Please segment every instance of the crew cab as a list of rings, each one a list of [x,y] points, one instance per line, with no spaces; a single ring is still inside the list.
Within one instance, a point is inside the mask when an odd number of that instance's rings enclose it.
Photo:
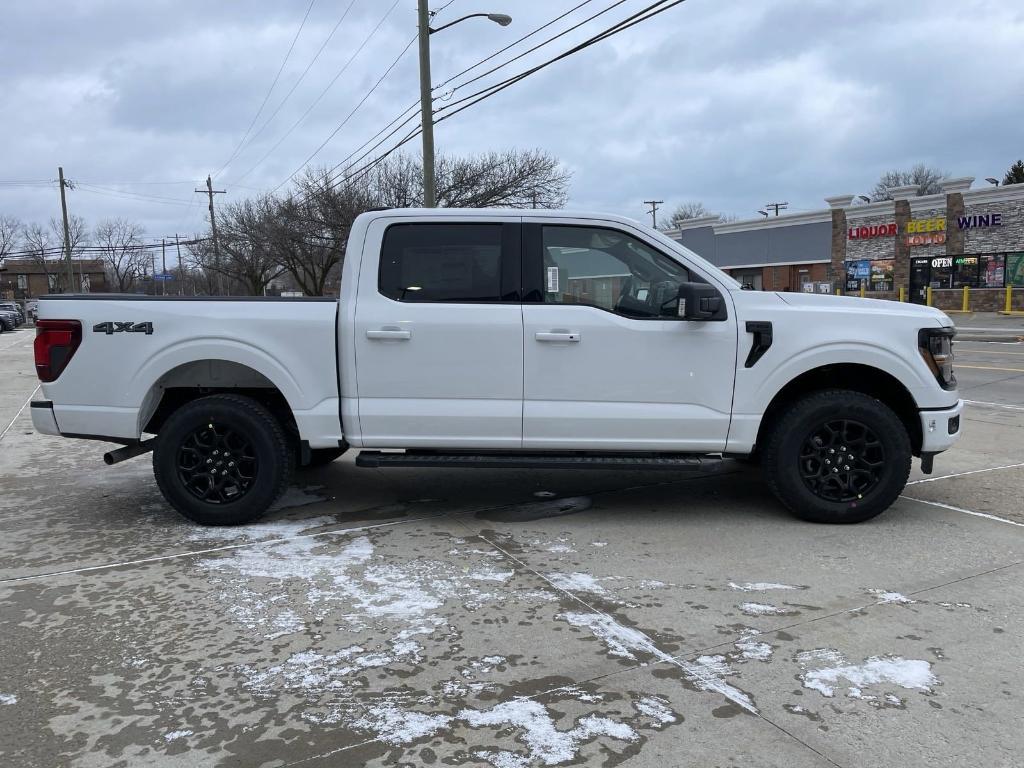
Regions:
[[[57,295],[40,299],[34,356],[44,399],[32,403],[33,424],[41,433],[121,443],[104,457],[109,464],[152,450],[155,479],[170,505],[199,524],[239,524],[260,517],[285,489],[295,468],[332,461],[348,448],[359,449],[356,467],[507,467],[693,470],[733,457],[759,461],[773,493],[796,515],[817,522],[858,522],[888,509],[906,484],[913,455],[929,473],[933,457],[958,439],[962,405],[952,370],[953,323],[940,311],[910,304],[825,295],[751,291],[669,237],[624,217],[554,211],[396,209],[364,213],[353,222],[345,254],[339,300]]]

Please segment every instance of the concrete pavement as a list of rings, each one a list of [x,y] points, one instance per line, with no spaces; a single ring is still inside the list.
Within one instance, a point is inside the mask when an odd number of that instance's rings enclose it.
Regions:
[[[204,530],[182,520],[161,501],[145,457],[107,469],[100,461],[103,445],[35,436],[22,404],[34,387],[30,348],[1,337],[0,365],[23,372],[0,384],[0,428],[14,422],[0,443],[0,750],[4,764],[23,766],[277,766],[424,765],[835,766],[1016,765],[1024,743],[1018,725],[1024,677],[1019,661],[1024,595],[1024,518],[1018,501],[1024,488],[1024,392],[1012,377],[1001,385],[978,378],[979,391],[1006,401],[967,407],[964,437],[927,478],[916,471],[903,499],[877,520],[853,527],[814,526],[794,520],[771,498],[757,470],[729,462],[721,473],[707,476],[624,473],[356,469],[350,457],[301,476],[276,513],[257,526]]]

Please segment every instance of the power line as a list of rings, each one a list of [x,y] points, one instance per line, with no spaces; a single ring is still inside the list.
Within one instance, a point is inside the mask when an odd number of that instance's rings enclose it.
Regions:
[[[352,63],[359,54],[376,34],[401,0],[395,0],[384,15],[327,85],[302,115],[260,159],[244,173],[236,178],[233,183],[243,180],[268,158],[284,141],[306,118]]]
[[[567,11],[554,18],[515,41],[498,50],[467,68],[456,74],[449,77],[438,85],[433,87],[433,90],[438,90],[454,80],[484,64],[493,59],[568,16],[579,9],[593,1],[594,0],[585,0]]]
[[[124,199],[186,206],[188,205],[188,199],[174,198],[143,193],[138,193],[76,181],[77,188],[86,192]]]
[[[362,98],[348,114],[316,149],[306,159],[296,170],[274,188],[271,192],[276,192],[279,188],[292,179],[304,167],[335,137],[376,90],[404,57],[410,48],[417,40],[419,36],[413,36],[409,42],[371,88],[366,92]]]
[[[252,145],[279,113],[312,68],[348,15],[357,0],[351,0],[343,13],[299,77],[291,87],[268,118],[263,123],[259,129],[252,135],[247,143],[246,148]],[[224,170],[223,166],[218,174]]]
[[[262,112],[279,80],[314,5],[317,0],[311,0],[280,66],[257,111],[234,150],[228,159],[214,175],[218,175],[234,160]]]
[[[666,5],[667,0],[659,0],[592,37],[554,57],[507,79],[482,89],[438,110],[437,114],[447,113],[434,122],[440,122],[453,116],[464,110],[493,96],[511,86],[559,61],[607,39],[680,4],[686,0],[674,0]],[[457,110],[453,108],[461,104]]]

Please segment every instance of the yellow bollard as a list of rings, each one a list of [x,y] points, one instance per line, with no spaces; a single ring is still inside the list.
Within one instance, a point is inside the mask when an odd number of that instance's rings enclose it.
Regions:
[[[1012,286],[1007,285],[1005,289],[1005,312],[1009,314],[1012,310]]]
[[[841,295],[840,290],[841,289],[837,287],[835,290],[835,294],[836,296],[840,296]]]
[[[904,286],[900,286],[899,291],[899,302],[905,302],[905,290]]]
[[[865,285],[863,281],[861,281],[860,286],[859,294],[860,298],[864,298],[865,296]]]
[[[964,285],[963,289],[962,308],[962,312],[966,313],[969,312],[969,287]]]
[[[931,286],[928,286],[926,290],[926,306],[931,307],[933,302],[933,290]]]

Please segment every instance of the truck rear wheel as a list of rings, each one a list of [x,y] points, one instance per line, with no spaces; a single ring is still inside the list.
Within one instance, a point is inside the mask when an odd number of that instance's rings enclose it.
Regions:
[[[165,498],[175,509],[190,520],[205,525],[238,525],[258,519],[285,490],[293,469],[293,458],[289,443],[279,421],[263,406],[251,398],[234,395],[213,395],[189,402],[169,416],[160,430],[153,454],[153,466],[157,484]]]
[[[859,392],[844,390],[825,390],[808,395],[792,405],[772,428],[763,453],[764,471],[773,493],[797,516],[808,521],[823,523],[856,523],[872,518],[889,508],[905,487],[910,472],[912,452],[907,430],[897,415],[881,401]]]

